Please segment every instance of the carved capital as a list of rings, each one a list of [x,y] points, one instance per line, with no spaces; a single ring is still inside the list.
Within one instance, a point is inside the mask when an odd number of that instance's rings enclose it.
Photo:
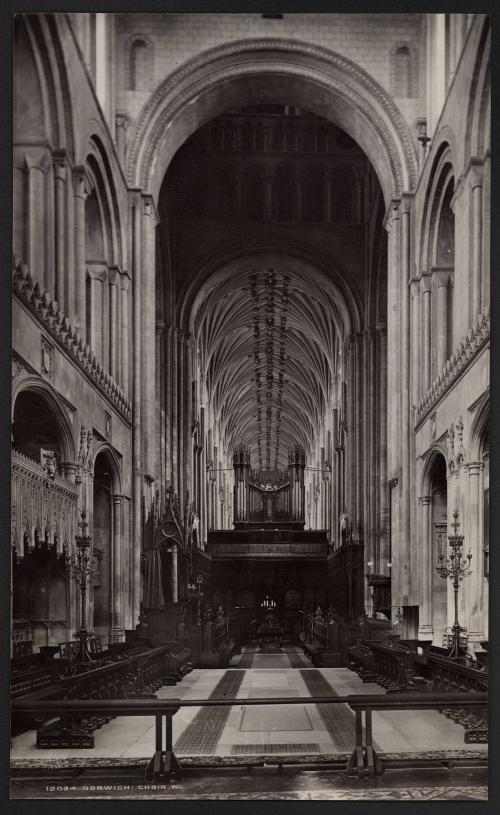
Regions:
[[[130,118],[127,113],[121,112],[117,112],[115,116],[116,129],[122,128],[120,129],[126,130],[129,126],[130,122]]]
[[[87,269],[87,273],[90,279],[100,281],[101,283],[106,281],[108,272],[108,269],[106,265],[102,263],[96,263],[92,264],[88,264]]]
[[[131,278],[127,270],[119,270],[120,274],[120,287],[122,291],[128,291],[131,282]]]
[[[420,279],[413,277],[410,281],[410,291],[412,296],[417,298],[420,294],[421,289],[420,284]]]
[[[472,157],[464,174],[469,183],[471,190],[473,190],[477,187],[481,187],[483,183],[484,173],[484,166],[482,160]]]
[[[84,166],[80,165],[72,168],[72,173],[73,185],[75,197],[85,200],[92,190],[93,188],[93,182],[87,170]]]
[[[400,201],[397,199],[393,199],[390,203],[385,216],[384,223],[384,227],[389,234],[392,230],[396,222],[399,221],[400,213]]]
[[[431,271],[431,275],[433,284],[435,288],[447,288],[449,284],[450,280],[450,269],[445,269],[441,268],[433,267]]]
[[[423,273],[420,279],[420,286],[422,294],[426,292],[430,292],[432,287],[431,276]]]
[[[110,285],[118,285],[120,281],[121,275],[119,268],[115,266],[110,266],[108,269],[108,281]]]
[[[55,151],[53,154],[53,158],[54,172],[56,180],[64,181],[66,180],[67,166],[67,157],[65,151]]]
[[[160,221],[153,197],[150,195],[144,195],[144,193],[142,197],[143,201],[143,212],[144,216],[151,219],[152,225],[154,228]]]

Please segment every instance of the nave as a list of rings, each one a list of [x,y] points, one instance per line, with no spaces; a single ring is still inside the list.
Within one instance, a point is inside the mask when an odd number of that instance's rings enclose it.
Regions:
[[[487,14],[212,15],[180,14],[17,14],[14,35],[11,538],[12,609],[11,660],[13,794],[40,797],[67,793],[50,782],[101,777],[113,796],[134,797],[147,771],[174,797],[326,797],[412,797],[484,797],[488,724],[490,245],[490,20]],[[116,785],[125,768],[137,780],[130,796]],[[463,790],[472,761],[483,779]],[[183,777],[170,786],[171,764],[179,760]],[[235,766],[244,786],[223,779]],[[107,791],[79,786],[73,797]]]

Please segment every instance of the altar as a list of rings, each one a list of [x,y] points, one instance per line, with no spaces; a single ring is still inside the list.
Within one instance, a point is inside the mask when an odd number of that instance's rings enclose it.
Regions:
[[[277,643],[281,647],[283,640],[284,629],[276,615],[272,612],[268,612],[259,626],[257,631],[258,637],[258,643],[261,647],[266,642],[270,642]]]

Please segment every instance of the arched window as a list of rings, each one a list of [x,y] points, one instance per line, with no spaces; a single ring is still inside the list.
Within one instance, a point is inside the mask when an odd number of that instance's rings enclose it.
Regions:
[[[154,67],[153,56],[153,47],[148,38],[142,36],[135,37],[128,43],[127,52],[127,65],[128,77],[127,86],[130,91],[148,90],[151,86]]]
[[[50,469],[55,468],[53,472],[59,472],[63,450],[61,439],[57,423],[45,399],[37,393],[29,390],[25,390],[19,394],[15,402],[12,432],[12,440],[14,449],[28,458]]]
[[[455,220],[453,211],[451,206],[454,190],[453,178],[450,178],[443,197],[439,220],[437,235],[436,262],[437,266],[453,267],[455,258]]]
[[[390,58],[391,93],[397,98],[413,98],[418,96],[418,54],[414,47],[406,43],[398,44],[392,51]]]
[[[87,271],[86,286],[86,335],[88,343],[97,357],[103,364],[107,365],[105,349],[106,328],[109,324],[107,318],[107,268],[105,242],[102,213],[96,191],[94,188],[87,198],[85,204],[86,252],[86,267]]]
[[[429,257],[432,283],[431,302],[431,383],[443,368],[450,354],[453,344],[453,289],[455,250],[455,220],[452,204],[454,192],[454,173],[448,157],[444,156],[443,162],[437,167],[432,196],[430,231]]]

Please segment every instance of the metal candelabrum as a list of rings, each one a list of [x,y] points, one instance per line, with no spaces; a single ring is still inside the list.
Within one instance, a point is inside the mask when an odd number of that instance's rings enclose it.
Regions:
[[[439,552],[436,572],[444,579],[449,578],[452,582],[454,593],[454,623],[452,629],[452,645],[448,657],[457,660],[463,658],[463,650],[460,644],[460,637],[461,629],[458,617],[458,596],[459,586],[465,577],[471,574],[470,564],[472,556],[470,551],[464,558],[463,551],[464,536],[458,534],[459,523],[458,518],[458,512],[456,508],[453,513],[454,521],[451,525],[454,534],[448,536],[451,553],[445,558],[445,552]]]
[[[88,525],[86,521],[86,511],[81,511],[81,522],[78,524],[82,533],[75,536],[76,551],[66,558],[66,566],[69,574],[77,582],[80,592],[80,629],[73,635],[79,642],[79,648],[75,663],[84,666],[94,662],[89,646],[89,642],[95,634],[87,629],[86,608],[87,584],[92,578],[98,569],[98,565],[91,550],[92,537],[87,533]]]

